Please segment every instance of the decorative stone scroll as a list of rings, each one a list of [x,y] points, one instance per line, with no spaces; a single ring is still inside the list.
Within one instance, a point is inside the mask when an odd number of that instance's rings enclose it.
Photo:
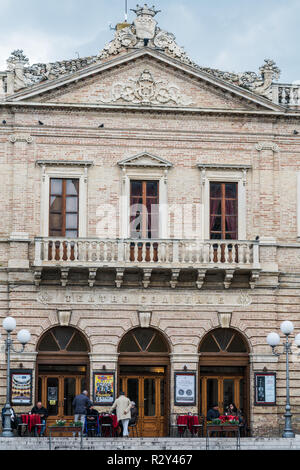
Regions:
[[[154,105],[167,104],[180,105],[187,106],[192,104],[192,102],[188,97],[184,97],[182,91],[175,85],[171,83],[160,81],[156,81],[153,77],[151,72],[145,69],[136,79],[130,79],[127,81],[117,82],[113,84],[110,94],[100,96],[99,101],[103,103],[109,103],[126,102],[134,104]]]
[[[29,135],[25,134],[13,134],[9,136],[9,141],[12,143],[21,142],[25,142],[29,144],[33,142],[33,137]]]
[[[195,307],[200,306],[232,306],[230,307],[239,306],[244,307],[249,306],[252,302],[252,298],[248,291],[236,293],[217,293],[183,292],[169,292],[163,293],[160,291],[141,292],[130,290],[117,291],[97,289],[95,288],[93,292],[83,291],[64,290],[50,289],[52,290],[41,289],[36,298],[37,302],[46,305],[56,304],[59,305],[74,305],[94,305],[96,308],[102,305],[131,306],[144,305],[153,307],[170,306]]]
[[[275,154],[275,152],[279,152],[279,148],[277,144],[272,142],[264,142],[260,143],[257,143],[255,147],[257,151],[268,150],[272,150]]]

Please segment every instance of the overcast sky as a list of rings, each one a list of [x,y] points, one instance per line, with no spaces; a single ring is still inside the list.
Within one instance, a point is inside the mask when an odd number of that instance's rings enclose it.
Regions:
[[[300,0],[152,0],[147,2],[163,11],[156,16],[159,27],[175,34],[178,44],[184,47],[190,57],[201,66],[236,72],[257,71],[267,57],[273,59],[282,71],[280,81],[288,83],[300,80],[299,39]],[[6,60],[14,49],[23,49],[31,63],[55,61],[97,54],[114,35],[108,26],[123,20],[125,0],[0,0],[0,70],[6,70]],[[129,9],[135,7],[137,3],[144,4],[146,1],[128,0]],[[133,21],[135,14],[129,11],[129,20]]]

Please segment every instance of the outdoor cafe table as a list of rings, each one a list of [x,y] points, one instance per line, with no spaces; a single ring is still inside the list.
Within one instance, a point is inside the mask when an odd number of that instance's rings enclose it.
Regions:
[[[28,427],[28,431],[31,432],[34,428],[37,424],[38,426],[38,434],[40,434],[41,428],[41,418],[39,414],[23,414],[22,413],[21,418],[23,424],[27,424]]]
[[[179,415],[177,419],[177,427],[179,435],[182,437],[186,429],[190,429],[189,430],[191,434],[195,434],[197,432],[197,428],[192,427],[195,426],[199,425],[199,423],[198,416],[188,415]]]
[[[207,424],[206,427],[206,450],[210,449],[209,448],[209,438],[212,432],[213,433],[220,433],[217,435],[222,435],[225,437],[229,437],[231,433],[232,435],[233,433],[237,440],[236,443],[236,449],[239,450],[240,448],[240,427],[238,423],[236,424]]]
[[[117,435],[117,431],[119,424],[117,418],[117,416],[113,414],[107,414],[103,415],[100,415],[99,418],[100,430],[102,437],[103,435],[106,437],[107,435],[107,429],[105,429],[105,435],[102,431],[102,424],[103,418],[111,418],[112,420],[112,433],[114,437]],[[103,423],[106,424],[108,423]]]

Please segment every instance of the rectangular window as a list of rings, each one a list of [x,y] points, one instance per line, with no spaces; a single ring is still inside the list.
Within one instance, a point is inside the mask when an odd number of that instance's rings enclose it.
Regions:
[[[51,178],[50,183],[49,219],[49,236],[61,237],[78,238],[79,214],[79,179],[73,179]]]
[[[132,180],[130,188],[130,233],[132,238],[154,238],[154,239],[159,237],[159,181],[136,181]]]
[[[210,239],[235,240],[239,239],[238,238],[238,183],[230,183],[210,182]]]

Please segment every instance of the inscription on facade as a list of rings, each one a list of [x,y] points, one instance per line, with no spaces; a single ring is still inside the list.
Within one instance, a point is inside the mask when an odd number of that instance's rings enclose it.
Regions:
[[[115,293],[108,291],[98,290],[91,293],[86,292],[66,290],[67,291],[57,290],[46,291],[42,290],[37,294],[37,302],[44,304],[75,305],[81,304],[86,305],[136,305],[169,306],[195,306],[199,305],[208,306],[247,306],[251,304],[252,300],[251,296],[247,293],[241,292],[235,294],[215,293],[204,294],[198,293],[163,293],[159,292],[145,293],[139,293],[131,291],[126,291]]]

